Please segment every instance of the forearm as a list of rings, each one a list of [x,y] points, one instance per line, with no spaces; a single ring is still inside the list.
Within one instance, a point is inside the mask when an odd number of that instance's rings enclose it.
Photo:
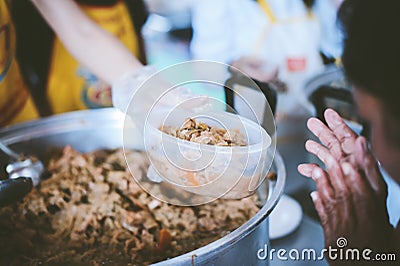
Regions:
[[[60,39],[68,51],[82,64],[92,71],[98,77],[110,84],[114,83],[116,80],[125,74],[139,69],[142,65],[122,43],[114,36],[100,27],[85,14],[73,0],[31,0],[36,7]]]

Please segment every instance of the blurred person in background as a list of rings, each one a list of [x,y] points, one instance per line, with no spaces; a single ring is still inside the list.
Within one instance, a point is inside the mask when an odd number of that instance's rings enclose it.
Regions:
[[[266,82],[278,77],[288,84],[289,89],[300,90],[304,84],[305,80],[322,70],[323,61],[320,52],[331,58],[339,57],[341,50],[340,36],[335,24],[338,1],[328,0],[305,1],[299,0],[204,0],[194,2],[192,15],[194,33],[191,45],[192,54],[195,59],[215,60],[226,63],[232,64],[257,80]]]
[[[0,108],[1,112],[0,119],[0,127],[10,123],[16,123],[25,120],[33,119],[38,117],[38,113],[24,81],[19,67],[19,63],[16,60],[15,53],[16,43],[15,32],[11,18],[10,9],[10,1],[0,0]]]
[[[336,242],[339,237],[346,237],[349,248],[372,249],[371,258],[377,253],[398,253],[400,246],[400,222],[395,228],[390,224],[386,205],[387,187],[380,172],[379,164],[400,184],[400,107],[398,103],[399,85],[398,77],[400,56],[400,39],[395,33],[399,22],[400,2],[396,0],[377,1],[373,0],[345,0],[339,11],[339,17],[344,30],[344,51],[342,60],[346,75],[353,84],[353,94],[360,115],[369,124],[371,146],[364,137],[358,136],[348,127],[337,113],[330,109],[325,112],[326,125],[312,117],[308,122],[308,127],[320,140],[322,144],[312,141],[306,142],[306,147],[309,152],[319,157],[326,167],[324,168],[314,164],[304,164],[299,166],[300,173],[311,178],[316,182],[317,190],[311,194],[323,227],[326,246],[336,247]],[[331,265],[339,265],[359,263],[364,266],[366,262],[363,258],[361,261],[330,261]]]
[[[289,194],[297,194],[305,192],[303,197],[308,199],[308,191],[315,188],[313,182],[305,182],[300,180],[297,168],[301,158],[308,156],[303,144],[309,134],[304,123],[311,114],[312,107],[309,103],[303,90],[307,80],[324,70],[324,61],[321,52],[328,58],[335,58],[340,56],[342,48],[340,32],[336,24],[336,13],[340,1],[332,0],[318,0],[312,1],[290,0],[203,0],[193,2],[193,38],[191,44],[191,51],[195,59],[214,60],[231,64],[255,79],[267,83],[271,88],[278,89],[277,106],[275,115],[277,127],[277,144],[286,164],[289,178],[285,191]],[[313,208],[311,201],[308,208]],[[255,101],[254,106],[260,106]]]
[[[111,106],[112,102],[110,85],[128,73],[141,70],[145,61],[144,48],[140,33],[140,29],[146,19],[146,11],[142,2],[140,1],[85,0],[76,1],[62,0],[54,1],[50,0],[14,1],[0,0],[1,44],[1,69],[0,92],[1,98],[0,107],[3,111],[0,121],[1,126],[15,123],[51,114],[82,109]],[[41,17],[42,15],[55,34],[48,27]],[[35,6],[41,14],[36,11]]]

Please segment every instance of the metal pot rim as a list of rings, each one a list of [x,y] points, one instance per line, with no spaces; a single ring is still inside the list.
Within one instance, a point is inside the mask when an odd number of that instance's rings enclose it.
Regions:
[[[153,264],[151,265],[175,265],[178,263],[186,264],[185,263],[193,262],[192,258],[210,257],[213,254],[222,252],[231,247],[236,243],[247,236],[261,223],[268,217],[277,204],[283,192],[285,183],[286,172],[281,155],[277,152],[274,159],[274,164],[277,165],[277,175],[278,177],[276,182],[271,182],[270,191],[267,202],[263,206],[252,218],[235,230],[227,235],[207,245],[192,251],[170,259],[168,260]],[[266,243],[268,243],[269,236],[265,236]],[[196,260],[196,264],[202,262]]]
[[[100,109],[77,111],[53,116],[6,127],[0,129],[0,140],[4,143],[9,145],[16,144],[20,142],[27,141],[37,138],[62,133],[78,131],[87,128],[99,126],[99,122],[103,127],[106,123],[111,128],[118,129],[123,127],[125,118],[124,114],[113,108],[103,108]],[[286,172],[283,160],[280,154],[276,151],[273,164],[277,170],[277,181],[269,181],[269,188],[268,199],[261,209],[249,220],[231,233],[205,246],[179,256],[160,262],[155,264],[172,265],[179,263],[191,263],[193,255],[198,258],[203,256],[207,257],[213,254],[221,252],[228,249],[233,245],[248,235],[261,223],[265,220],[275,207],[283,192],[286,178]],[[270,236],[265,236],[266,244]],[[120,137],[122,138],[122,131]]]

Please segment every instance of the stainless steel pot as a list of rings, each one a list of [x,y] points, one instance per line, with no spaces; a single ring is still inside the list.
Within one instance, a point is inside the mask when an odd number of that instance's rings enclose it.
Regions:
[[[51,148],[59,148],[69,145],[82,152],[87,152],[97,149],[111,149],[121,147],[123,135],[124,115],[118,111],[111,108],[73,112],[5,128],[0,131],[0,140],[18,152],[33,154],[42,159]],[[276,154],[273,165],[278,177],[277,181],[266,181],[259,189],[259,194],[264,203],[263,206],[257,214],[239,228],[224,237],[205,246],[188,253],[156,264],[157,265],[267,265],[267,261],[258,260],[257,251],[269,244],[268,229],[268,216],[276,205],[283,191],[286,176],[284,164],[280,155]],[[4,166],[7,162],[5,157],[0,157],[0,163]]]

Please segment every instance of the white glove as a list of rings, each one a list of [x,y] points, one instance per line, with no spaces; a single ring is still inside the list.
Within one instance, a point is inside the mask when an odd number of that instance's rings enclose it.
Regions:
[[[184,86],[177,88],[173,88],[173,85],[168,82],[159,75],[154,75],[158,70],[153,66],[146,66],[136,71],[125,75],[112,85],[112,99],[114,107],[129,115],[136,126],[136,132],[130,136],[139,136],[143,131],[144,121],[150,110],[166,114],[171,109],[176,108],[189,115],[190,110],[197,108],[209,108],[210,103],[208,97],[204,96],[197,96]],[[148,178],[152,181],[158,183],[162,181],[162,179],[150,164],[147,174]],[[185,101],[194,98],[196,101]],[[132,106],[130,108],[131,101],[134,101]],[[144,82],[149,81],[150,85]],[[155,105],[155,109],[151,108]]]
[[[130,102],[133,96],[137,91],[140,86],[152,75],[156,72],[156,68],[152,65],[148,65],[141,68],[135,71],[124,75],[112,85],[112,100],[113,106],[119,109],[125,113]]]
[[[131,73],[126,74],[112,85],[112,98],[113,106],[126,113],[129,105],[134,95],[138,93],[135,104],[137,105],[136,112],[138,109],[141,113],[140,117],[145,116],[148,111],[150,106],[157,102],[157,108],[166,109],[170,109],[175,106],[179,105],[181,109],[185,109],[202,108],[200,109],[210,108],[209,97],[197,95],[187,88],[181,86],[178,88],[171,89],[172,85],[158,75],[155,75],[157,71],[156,67],[152,65],[147,65]],[[142,88],[141,87],[149,78],[152,78],[150,87]],[[196,99],[195,103],[191,102],[186,104],[184,101],[195,97]],[[140,87],[141,90],[139,94]]]

